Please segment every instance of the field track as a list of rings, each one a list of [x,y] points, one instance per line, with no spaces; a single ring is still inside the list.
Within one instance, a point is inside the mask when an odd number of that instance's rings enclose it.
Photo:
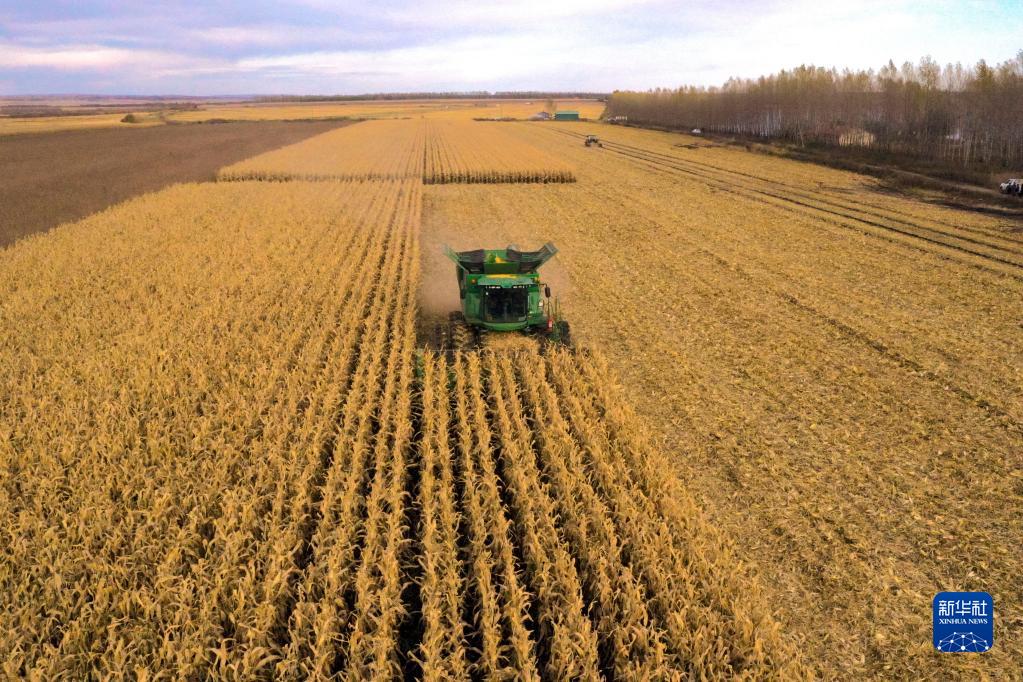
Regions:
[[[794,212],[800,212],[842,227],[877,234],[889,233],[886,237],[905,243],[906,237],[924,242],[926,248],[935,245],[988,260],[996,272],[1008,271],[1013,278],[1023,281],[1023,239],[978,229],[935,226],[888,213],[882,213],[865,206],[839,202],[824,195],[754,175],[696,161],[686,160],[664,153],[654,152],[635,146],[608,141],[604,143],[604,148],[638,162],[655,171],[684,174],[717,189],[734,192],[746,198],[780,206]],[[559,130],[563,134],[582,140],[586,134]]]

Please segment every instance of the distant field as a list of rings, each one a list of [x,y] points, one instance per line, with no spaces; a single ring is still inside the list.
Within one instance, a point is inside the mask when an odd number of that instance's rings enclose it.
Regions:
[[[99,128],[133,128],[178,122],[231,121],[270,121],[342,118],[418,118],[423,116],[459,120],[470,120],[474,118],[512,118],[525,119],[546,108],[543,100],[490,100],[417,100],[293,103],[259,103],[201,104],[198,110],[158,110],[137,112],[138,123],[126,123],[122,120],[128,111],[80,115],[24,117],[0,116],[0,135],[5,135]],[[559,100],[554,104],[558,110],[577,110],[583,118],[597,119],[605,108],[603,102],[592,100]]]
[[[340,122],[291,123],[285,122],[215,124],[65,131],[36,135],[0,137],[0,246],[30,234],[82,217],[140,193],[156,190],[175,182],[211,180],[220,166],[345,125]]]
[[[421,178],[426,184],[516,182],[535,183],[575,181],[571,167],[555,155],[548,154],[539,146],[525,143],[507,123],[481,123],[463,118],[446,118],[439,120],[372,120],[331,132],[236,163],[221,170],[218,176],[226,180],[321,180]]]
[[[121,120],[127,115],[123,112],[95,114],[27,117],[0,117],[0,135],[7,135],[104,128],[134,128],[161,125],[165,122],[149,112],[135,115],[142,119],[137,123],[126,123]]]
[[[439,100],[371,101],[325,103],[281,103],[230,105],[208,105],[197,111],[174,112],[167,117],[171,120],[197,121],[221,118],[232,120],[268,120],[339,117],[373,118],[434,117],[459,119],[515,117],[524,119],[544,109],[544,100],[491,100]],[[555,104],[559,110],[578,110],[582,117],[596,119],[604,109],[604,103],[592,100],[557,100]]]

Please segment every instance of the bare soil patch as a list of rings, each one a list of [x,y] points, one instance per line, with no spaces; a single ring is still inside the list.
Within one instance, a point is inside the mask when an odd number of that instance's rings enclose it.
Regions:
[[[139,194],[157,190],[174,183],[213,180],[219,167],[348,124],[342,121],[305,122],[261,121],[163,126],[134,129],[93,129],[0,137],[0,247],[28,235],[49,229],[61,223],[78,219]]]

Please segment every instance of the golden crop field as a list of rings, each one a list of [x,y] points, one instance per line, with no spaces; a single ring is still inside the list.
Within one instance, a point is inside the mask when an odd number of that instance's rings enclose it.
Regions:
[[[361,122],[312,137],[298,143],[265,153],[226,167],[218,174],[221,180],[314,180],[385,179],[419,178],[423,172],[423,160],[426,141],[425,123],[417,120],[382,120]]]
[[[423,179],[426,184],[463,183],[523,182],[572,182],[575,178],[570,167],[555,155],[545,153],[540,147],[532,145],[509,133],[509,127],[501,123],[479,123],[460,121],[432,121],[428,123]]]
[[[410,100],[370,101],[289,103],[237,103],[221,105],[210,104],[196,110],[171,112],[168,117],[171,121],[190,122],[200,122],[218,119],[227,120],[299,120],[329,118],[358,118],[377,119],[419,117],[427,113],[449,111],[472,107],[471,101],[449,100]]]
[[[526,120],[540,112],[547,111],[548,103],[545,99],[525,100],[488,100],[476,102],[471,108],[453,108],[431,112],[427,117],[434,120],[500,119],[507,118]],[[598,120],[606,107],[603,102],[595,100],[558,100],[553,101],[553,110],[558,111],[577,111],[582,119]]]
[[[200,110],[171,112],[167,118],[172,121],[195,122],[217,119],[234,120],[288,120],[345,117],[354,118],[417,118],[425,116],[432,119],[466,121],[476,118],[498,118],[505,117],[525,119],[545,109],[547,100],[497,100],[434,99],[430,100],[399,100],[291,103],[261,103],[205,105]],[[555,100],[555,110],[577,110],[583,118],[598,119],[604,109],[604,102],[592,100]]]
[[[1023,429],[1023,367],[1018,357],[1023,301],[1023,237],[1009,220],[894,196],[870,178],[747,152],[684,136],[588,123],[477,122],[439,115],[356,123],[221,169],[220,182],[175,185],[0,249],[0,664],[6,677],[32,679],[866,679],[1015,678],[1023,653],[1020,569]],[[422,333],[429,320],[458,306],[457,287],[441,248],[532,246],[550,240],[560,252],[542,271],[572,325],[573,349],[516,336],[496,337],[471,352],[439,348]],[[991,591],[999,614],[995,648],[982,656],[937,655],[930,642],[931,599],[938,590]],[[575,182],[535,181],[555,172],[570,172]],[[587,133],[599,134],[604,147],[583,147]]]
[[[121,121],[126,114],[122,113],[112,113],[58,116],[18,117],[0,116],[0,135],[46,132],[51,132],[63,130],[81,130],[85,129],[119,127],[126,128],[158,125],[162,125],[164,121],[149,113],[138,114],[139,122],[135,123],[126,123]]]
[[[309,180],[392,179],[420,177],[425,184],[518,182],[537,183],[575,181],[571,168],[562,160],[525,141],[505,124],[467,121],[425,121],[413,119],[368,121],[338,129],[234,164],[221,170],[218,177],[223,180]]]
[[[426,118],[441,121],[470,121],[476,118],[505,118],[526,119],[547,108],[546,100],[454,100],[435,99],[431,100],[366,100],[342,102],[307,102],[203,104],[197,109],[135,112],[137,123],[123,123],[125,112],[78,115],[27,117],[0,116],[0,135],[96,128],[153,126],[169,123],[196,123],[214,121],[278,121],[346,118],[357,119],[391,119]],[[555,100],[554,109],[578,111],[583,119],[597,120],[604,110],[604,103],[596,100]]]
[[[403,459],[410,437],[419,192],[418,183],[302,184],[231,183],[174,186],[21,243],[3,253],[2,354],[3,378],[0,454],[4,475],[0,506],[0,580],[6,604],[1,611],[0,659],[8,676],[41,679],[129,676],[172,671],[184,677],[220,677],[305,666],[333,655],[334,641],[312,639],[352,617],[375,627],[349,649],[352,658],[372,659],[394,613],[395,575],[332,569],[356,544],[374,569],[394,562],[402,549]],[[365,590],[375,586],[350,614],[335,608],[335,589]],[[314,630],[304,629],[308,612],[316,613]],[[358,523],[347,504],[359,504]],[[366,462],[377,463],[365,481]]]
[[[129,677],[328,679],[343,671],[354,677],[514,677],[530,679],[810,677],[760,597],[757,580],[733,558],[727,542],[706,521],[620,396],[604,357],[590,352],[425,354],[416,350],[415,325],[422,187],[418,181],[185,184],[134,200],[7,249],[0,263],[3,409],[0,580],[7,602],[0,616],[0,655],[6,675],[31,679]]]

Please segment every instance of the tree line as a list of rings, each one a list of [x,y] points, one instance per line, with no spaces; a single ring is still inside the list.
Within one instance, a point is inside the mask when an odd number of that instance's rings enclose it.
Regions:
[[[721,87],[684,86],[677,89],[656,89],[645,92],[615,91],[608,100],[604,118],[626,117],[629,123],[682,129],[699,128],[704,131],[748,137],[777,139],[798,144],[820,144],[868,148],[920,157],[963,166],[978,164],[1007,167],[1023,166],[1023,49],[1014,58],[993,66],[982,60],[975,65],[949,64],[942,66],[929,57],[897,67],[891,60],[879,70],[837,70],[806,65],[753,79],[731,78]]]
[[[590,99],[605,100],[609,93],[572,91],[559,92],[541,91],[453,91],[448,92],[369,93],[352,95],[297,95],[263,96],[255,98],[255,101],[266,102],[322,102],[345,101],[389,100],[471,99]]]

